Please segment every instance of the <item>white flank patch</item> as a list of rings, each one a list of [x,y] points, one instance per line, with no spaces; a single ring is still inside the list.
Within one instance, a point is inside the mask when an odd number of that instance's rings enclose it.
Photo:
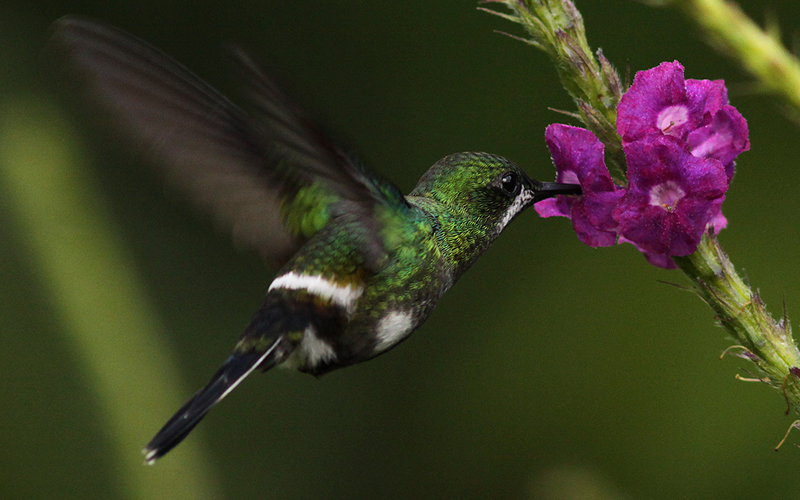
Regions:
[[[276,289],[298,289],[307,291],[309,293],[330,301],[346,310],[348,314],[352,314],[356,300],[358,299],[363,291],[363,287],[354,287],[350,285],[342,286],[336,284],[318,275],[311,275],[297,274],[292,271],[276,278],[269,286],[269,290]]]
[[[496,227],[496,234],[499,234],[516,215],[527,206],[527,204],[534,198],[534,193],[531,191],[522,189],[509,207]]]
[[[325,341],[317,337],[315,330],[311,325],[304,330],[300,348],[306,361],[306,366],[311,367],[315,367],[321,362],[328,362],[336,359],[336,355],[332,347]]]
[[[375,348],[375,352],[381,352],[393,346],[410,334],[413,327],[413,317],[411,313],[407,312],[394,311],[389,313],[380,320],[376,332],[378,343]]]

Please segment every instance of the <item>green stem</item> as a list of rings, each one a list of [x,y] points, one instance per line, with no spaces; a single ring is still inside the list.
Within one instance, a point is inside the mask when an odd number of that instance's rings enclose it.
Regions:
[[[796,57],[786,50],[775,33],[763,30],[743,13],[740,8],[730,1],[720,0],[664,0],[651,3],[674,6],[682,11],[706,31],[712,42],[719,50],[728,54],[754,76],[762,89],[780,96],[791,106],[795,117],[800,117],[800,63]]]
[[[792,337],[788,317],[776,322],[767,312],[762,301],[739,277],[715,238],[705,237],[697,251],[691,256],[672,259],[693,282],[698,293],[715,310],[720,322],[749,353],[745,357],[752,360],[763,372],[765,380],[783,393],[791,409],[800,414],[800,355]],[[732,2],[723,0],[649,0],[648,3],[675,6],[705,30],[714,46],[737,61],[754,76],[762,89],[782,97],[789,105],[795,118],[800,117],[800,62],[784,48],[774,30],[770,32],[761,29]]]
[[[695,291],[714,311],[719,322],[739,343],[741,356],[754,362],[763,374],[763,380],[783,393],[791,409],[800,414],[800,356],[791,334],[791,329],[787,317],[777,322],[770,316],[760,298],[742,281],[714,235],[705,235],[695,253],[685,257],[673,257],[674,261],[692,282]],[[525,41],[549,54],[557,68],[562,82],[577,103],[584,123],[606,145],[606,165],[625,165],[619,160],[609,162],[609,156],[623,156],[614,125],[616,117],[601,99],[592,98],[610,91],[619,81],[605,76],[614,72],[604,57],[598,55],[599,67],[589,51],[582,20],[571,0],[487,0],[487,3],[501,3],[511,10],[512,14],[498,14],[525,27],[531,39]],[[642,0],[652,4],[672,5],[680,9],[705,28],[719,47],[740,61],[758,80],[763,88],[784,96],[800,116],[800,63],[784,49],[777,39],[760,29],[733,4],[723,0]]]
[[[98,412],[105,417],[105,432],[114,446],[110,457],[123,491],[129,498],[148,500],[160,498],[207,499],[219,497],[209,465],[199,449],[199,442],[193,439],[182,446],[180,460],[165,461],[156,467],[145,467],[139,451],[166,417],[184,401],[175,383],[181,378],[164,340],[163,330],[147,301],[145,293],[104,209],[98,200],[102,199],[81,168],[85,163],[68,134],[71,128],[54,108],[34,98],[11,96],[0,111],[0,183],[11,204],[19,228],[31,252],[31,259],[48,290],[55,314],[61,321],[99,405]]]
[[[736,340],[744,350],[744,357],[754,362],[764,374],[764,381],[783,392],[791,408],[800,414],[800,379],[797,375],[800,367],[800,354],[794,342],[789,321],[785,317],[780,321],[775,321],[767,311],[758,294],[752,291],[737,273],[715,236],[706,233],[694,254],[684,257],[673,257],[673,260],[692,282],[697,293],[714,311],[719,322]]]
[[[616,109],[622,94],[620,79],[609,61],[598,51],[596,56],[592,52],[588,43],[582,17],[571,0],[485,0],[480,3],[497,3],[503,5],[513,13],[507,14],[487,9],[481,9],[522,25],[530,38],[521,40],[544,51],[551,59],[557,71],[562,84],[577,106],[577,116],[585,125],[604,144],[606,163],[614,179],[621,185],[627,184],[625,173],[627,169],[620,139],[616,131]]]

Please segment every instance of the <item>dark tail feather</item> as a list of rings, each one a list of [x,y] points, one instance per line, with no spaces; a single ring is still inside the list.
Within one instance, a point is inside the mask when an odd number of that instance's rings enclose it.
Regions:
[[[256,368],[268,369],[275,365],[277,361],[278,347],[281,342],[279,338],[265,351],[242,354],[236,353],[232,354],[212,378],[210,382],[178,410],[176,414],[168,421],[143,450],[146,463],[152,465],[156,460],[164,455],[181,442],[212,408],[229,393]]]

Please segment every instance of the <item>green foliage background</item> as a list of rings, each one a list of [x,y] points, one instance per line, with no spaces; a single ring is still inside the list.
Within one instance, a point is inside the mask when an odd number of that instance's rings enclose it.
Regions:
[[[133,393],[122,366],[112,390],[134,425],[136,445],[123,451],[135,459],[120,460],[113,426],[81,347],[66,327],[47,273],[43,272],[10,184],[0,184],[0,477],[0,498],[143,498],[130,477],[156,491],[147,498],[200,498],[186,487],[186,464],[198,464],[199,487],[208,497],[298,499],[523,498],[740,499],[792,498],[797,495],[800,433],[777,453],[772,451],[792,421],[779,394],[758,384],[734,380],[735,373],[748,377],[746,361],[718,355],[730,344],[701,300],[662,281],[685,284],[681,275],[649,266],[631,246],[594,250],[580,244],[565,220],[539,220],[532,211],[521,216],[443,300],[431,320],[390,354],[318,379],[284,370],[253,376],[212,413],[183,445],[151,469],[139,464],[139,450],[179,404],[207,381],[255,310],[273,274],[256,256],[236,251],[229,239],[142,165],[142,156],[100,129],[62,87],[58,74],[42,55],[49,24],[63,14],[84,14],[118,25],[156,44],[233,97],[238,89],[223,44],[238,42],[282,76],[294,93],[367,162],[408,191],[429,165],[446,154],[470,149],[499,153],[521,164],[533,177],[548,180],[555,176],[542,136],[547,123],[570,120],[548,108],[572,109],[545,55],[492,30],[523,34],[517,26],[476,10],[474,0],[338,1],[105,2],[4,0],[0,7],[0,145],[0,165],[9,162],[10,150],[41,153],[55,143],[78,165],[99,220],[108,221],[128,272],[146,295],[129,299],[156,327],[161,352],[142,356],[141,371],[159,357],[174,374],[146,373],[171,387],[151,396],[165,404],[156,408]],[[733,102],[749,121],[752,150],[742,156],[724,208],[730,223],[719,239],[778,317],[784,304],[790,317],[800,317],[798,130],[772,98],[758,94],[737,66],[712,50],[690,22],[675,13],[625,0],[579,1],[590,39],[626,75],[677,58],[691,78],[726,79]],[[776,18],[789,45],[797,34],[800,4],[791,0],[739,2],[755,19]],[[128,326],[126,314],[112,307],[97,309],[95,319],[129,335],[111,337],[107,349],[130,360],[131,378],[140,375],[131,345],[142,332]],[[111,257],[85,254],[86,265],[67,268],[67,274],[86,278],[88,268]],[[70,231],[73,213],[65,207],[61,229]]]

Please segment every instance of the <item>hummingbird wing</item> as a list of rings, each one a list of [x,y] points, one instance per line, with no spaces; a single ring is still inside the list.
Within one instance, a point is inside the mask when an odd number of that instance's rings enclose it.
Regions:
[[[370,173],[338,147],[280,91],[276,84],[243,53],[237,53],[246,73],[255,114],[249,115],[181,64],[139,38],[106,24],[68,15],[54,24],[53,43],[66,52],[73,65],[89,84],[93,95],[99,98],[124,129],[148,151],[167,179],[181,189],[231,231],[237,244],[255,249],[271,261],[282,264],[333,217],[346,213],[354,214],[363,223],[365,230],[365,252],[368,262],[377,263],[387,250],[380,236],[381,226],[375,211],[403,209],[408,203],[398,188]]]

